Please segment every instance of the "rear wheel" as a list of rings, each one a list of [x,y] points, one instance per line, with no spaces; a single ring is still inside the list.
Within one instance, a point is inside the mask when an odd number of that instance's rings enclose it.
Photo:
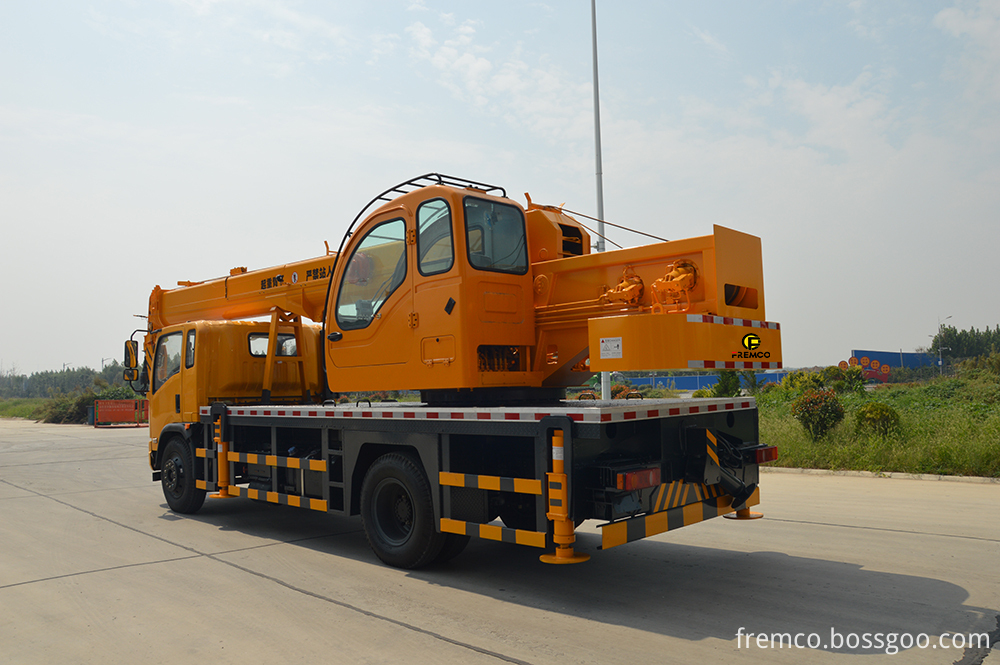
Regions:
[[[196,477],[193,456],[190,446],[184,442],[175,438],[168,442],[161,459],[161,483],[164,495],[169,506],[174,512],[188,514],[197,512],[204,503],[206,492],[196,487]]]
[[[435,530],[433,507],[429,482],[419,463],[411,456],[392,452],[378,458],[369,469],[362,484],[361,501],[361,515],[366,537],[374,553],[385,563],[400,568],[415,568],[423,566],[435,560],[445,543],[445,536]]]

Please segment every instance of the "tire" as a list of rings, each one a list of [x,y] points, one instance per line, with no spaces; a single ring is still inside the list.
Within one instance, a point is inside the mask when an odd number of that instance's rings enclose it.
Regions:
[[[449,561],[459,555],[466,547],[470,543],[471,537],[452,533],[447,533],[442,536],[444,536],[444,543],[442,548],[435,560],[435,563],[443,563]]]
[[[369,469],[362,484],[361,499],[361,515],[365,534],[371,548],[378,558],[390,566],[408,569],[418,568],[435,560],[445,544],[445,535],[436,531],[430,486],[424,471],[416,460],[408,455],[392,453],[378,458]]]
[[[161,459],[161,483],[164,495],[171,510],[178,513],[187,514],[195,513],[202,507],[207,492],[197,488],[195,483],[196,477],[193,455],[190,446],[185,442],[175,438],[168,442]]]

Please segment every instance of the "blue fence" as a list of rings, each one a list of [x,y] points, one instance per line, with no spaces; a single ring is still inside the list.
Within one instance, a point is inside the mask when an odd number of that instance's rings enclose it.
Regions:
[[[924,366],[938,366],[938,357],[928,354],[922,353],[864,350],[851,350],[852,356],[860,360],[865,357],[869,358],[869,361],[877,360],[881,365],[887,365],[891,367],[904,367],[915,369]]]
[[[660,376],[636,378],[629,378],[630,383],[634,386],[652,386],[658,388],[672,388],[683,391],[692,391],[704,388],[712,388],[719,380],[719,375],[714,374],[710,375],[692,375]],[[779,382],[789,373],[785,371],[780,372],[765,372],[756,374],[758,383]]]

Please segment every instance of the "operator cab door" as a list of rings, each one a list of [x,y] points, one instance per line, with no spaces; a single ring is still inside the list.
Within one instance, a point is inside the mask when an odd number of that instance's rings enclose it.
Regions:
[[[334,312],[328,324],[326,349],[330,366],[342,369],[359,371],[331,374],[329,381],[331,390],[376,390],[386,383],[386,373],[361,371],[369,367],[379,367],[394,373],[412,357],[413,334],[410,316],[412,309],[412,274],[408,230],[412,229],[412,221],[397,209],[383,215],[368,225],[368,229],[353,246],[345,262],[340,262],[335,276],[337,289],[333,297]]]

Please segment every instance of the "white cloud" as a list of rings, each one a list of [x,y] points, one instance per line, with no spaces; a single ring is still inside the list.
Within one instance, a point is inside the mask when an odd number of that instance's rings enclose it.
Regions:
[[[690,31],[698,40],[724,58],[729,58],[731,54],[726,46],[714,36],[694,26],[690,26]]]
[[[400,40],[400,36],[395,34],[383,34],[379,33],[370,36],[370,56],[366,63],[368,65],[375,65],[384,57],[390,57],[394,55],[399,44]]]
[[[1000,3],[996,0],[983,0],[978,3],[952,7],[941,11],[934,17],[934,25],[950,35],[965,41],[963,52],[959,64],[961,78],[969,77],[967,96],[970,101],[995,103],[1000,100]]]
[[[573,81],[569,75],[553,64],[543,61],[533,64],[528,62],[517,44],[508,54],[498,54],[496,45],[482,45],[477,40],[477,22],[466,21],[451,29],[447,38],[440,43],[431,29],[421,21],[408,26],[405,31],[411,39],[411,55],[416,61],[429,63],[437,73],[437,82],[450,91],[456,99],[471,104],[481,112],[497,117],[511,126],[529,130],[549,141],[577,141],[592,135],[592,105],[589,101],[592,91],[590,84]]]
[[[859,37],[874,41],[881,41],[885,36],[885,30],[875,16],[873,12],[864,0],[853,0],[847,4],[854,16],[847,24],[850,29]]]

